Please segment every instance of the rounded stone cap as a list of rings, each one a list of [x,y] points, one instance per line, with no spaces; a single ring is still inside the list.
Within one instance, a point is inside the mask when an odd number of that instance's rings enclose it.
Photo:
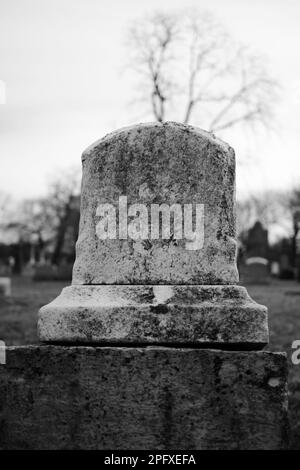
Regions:
[[[175,122],[173,121],[167,121],[163,123],[158,122],[142,123],[123,127],[107,134],[93,143],[84,150],[82,154],[82,161],[94,154],[95,149],[113,139],[118,139],[118,137],[130,134],[133,135],[136,131],[139,135],[144,132],[149,132],[149,129],[171,129],[175,131],[192,132],[208,140],[214,145],[219,146],[220,150],[229,151],[234,160],[234,151],[229,144],[216,137],[213,133],[193,126]]]

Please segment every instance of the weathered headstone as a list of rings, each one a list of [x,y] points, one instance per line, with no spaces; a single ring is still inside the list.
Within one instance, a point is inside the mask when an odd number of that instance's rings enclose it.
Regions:
[[[269,284],[269,274],[270,276],[269,268],[269,264],[267,258],[257,257],[250,257],[245,260],[245,264],[241,270],[241,279],[243,283],[248,284]]]
[[[81,219],[72,286],[64,289],[61,295],[50,304],[41,309],[39,317],[39,334],[42,341],[54,342],[111,343],[139,343],[240,344],[250,344],[254,348],[262,347],[268,341],[266,308],[252,301],[243,287],[237,285],[234,194],[235,188],[235,165],[234,152],[230,147],[207,132],[174,123],[135,126],[110,134],[87,149],[83,155],[83,176],[81,202]]]
[[[11,295],[11,278],[9,277],[5,277],[1,276],[0,279],[0,298],[1,296],[6,297],[10,297]]]
[[[122,129],[98,141],[84,152],[80,227],[72,285],[64,289],[59,297],[40,310],[38,324],[39,337],[46,345],[8,350],[5,370],[0,368],[0,401],[6,403],[0,415],[6,433],[0,433],[0,448],[167,449],[280,449],[286,445],[286,359],[284,354],[259,351],[268,341],[267,308],[255,303],[238,283],[235,255],[235,214],[234,207],[235,165],[233,149],[210,134],[192,127],[171,123],[156,123]]]
[[[241,279],[244,284],[267,284],[269,281],[269,268],[268,253],[269,249],[268,240],[268,231],[263,226],[261,222],[257,221],[249,231],[246,243],[246,255],[245,264],[240,268]]]
[[[234,192],[235,170],[234,154],[230,147],[205,132],[174,124],[163,126],[155,124],[126,129],[107,136],[86,150],[83,155],[83,173],[80,235],[78,240],[73,284],[173,284],[193,284],[235,284],[238,280],[235,259],[236,242],[235,238]],[[181,212],[180,226],[183,218],[184,233],[179,229],[181,237],[176,237],[178,229],[165,236],[159,235],[156,221],[158,206],[162,204],[169,207],[161,208],[165,212],[174,205],[180,205],[173,210]],[[105,204],[114,205],[117,219],[116,230],[111,239],[100,238],[102,212],[106,211]],[[196,233],[198,239],[193,241],[184,236],[186,229],[191,238],[194,234],[189,226],[189,210],[193,204],[194,213],[198,208]],[[142,217],[147,209],[147,221],[145,230],[135,235],[133,225],[139,209]],[[137,203],[144,207],[131,207]]]
[[[0,277],[10,277],[12,273],[12,271],[8,263],[4,263],[1,259],[0,261]]]
[[[10,297],[11,295],[11,269],[9,265],[9,263],[4,263],[4,262],[0,260],[0,298],[3,297]]]
[[[246,250],[247,258],[258,257],[266,259],[268,258],[269,245],[268,242],[268,230],[264,228],[260,221],[256,221],[254,225],[249,230],[247,239],[246,244]]]

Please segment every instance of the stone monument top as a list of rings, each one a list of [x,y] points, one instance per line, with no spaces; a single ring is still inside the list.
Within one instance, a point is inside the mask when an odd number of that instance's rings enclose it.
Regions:
[[[235,165],[234,152],[230,147],[207,132],[189,126],[168,122],[132,126],[108,135],[91,146],[83,154],[83,174],[80,231],[77,247],[77,255],[73,273],[73,284],[235,284],[238,280],[235,258],[236,249],[234,196],[235,184]]]
[[[238,274],[236,264],[235,215],[235,159],[233,149],[209,133],[193,127],[171,122],[136,125],[111,133],[88,148],[82,155],[83,170],[80,225],[72,283],[56,300],[41,309],[39,319],[39,336],[44,341],[99,343],[129,343],[152,344],[189,343],[221,345],[238,344],[260,347],[267,342],[266,308],[253,302],[243,287],[238,286]]]

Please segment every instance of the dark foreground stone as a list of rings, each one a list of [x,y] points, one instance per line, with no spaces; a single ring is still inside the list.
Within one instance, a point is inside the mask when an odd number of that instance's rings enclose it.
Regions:
[[[9,347],[7,351],[7,364],[0,366],[0,449],[171,449],[182,450],[205,449],[280,449],[286,447],[287,429],[286,358],[284,354],[264,352],[238,352],[198,349],[185,349],[154,347],[140,348],[50,346]]]

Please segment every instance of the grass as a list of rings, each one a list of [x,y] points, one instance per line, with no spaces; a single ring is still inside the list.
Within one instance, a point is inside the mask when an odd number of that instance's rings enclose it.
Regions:
[[[292,281],[276,281],[268,285],[255,285],[247,286],[249,293],[253,299],[260,303],[268,306],[269,312],[270,343],[268,349],[272,351],[284,351],[288,354],[289,372],[289,410],[291,430],[290,445],[292,449],[300,449],[300,365],[293,365],[291,361],[292,350],[291,345],[293,341],[300,338],[300,284]],[[54,299],[68,283],[58,282],[33,282],[29,279],[19,278],[13,278],[11,299],[0,300],[0,339],[5,341],[7,345],[33,344],[38,342],[36,331],[37,312],[39,308]]]
[[[48,282],[34,282],[29,279],[17,277],[12,279],[12,297],[7,299],[0,299],[0,339],[5,341],[6,345],[16,345],[33,344],[38,342],[36,329],[37,319],[37,313],[40,307],[48,303],[58,295],[66,284],[58,281]]]

